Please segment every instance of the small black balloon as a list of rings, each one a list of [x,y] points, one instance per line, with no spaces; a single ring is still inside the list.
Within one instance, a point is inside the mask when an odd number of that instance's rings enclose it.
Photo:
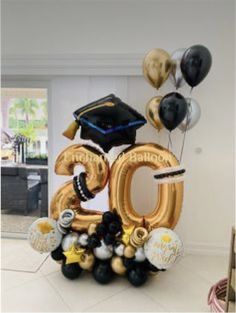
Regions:
[[[181,66],[181,70],[186,81],[191,87],[194,87],[198,85],[207,75],[211,67],[212,63],[212,57],[210,51],[205,47],[201,45],[195,45],[186,50],[182,58],[180,66]]]
[[[93,276],[96,281],[101,284],[105,284],[109,283],[112,279],[114,275],[114,274],[112,270],[109,262],[105,261],[101,261],[96,263],[93,269]]]
[[[99,237],[95,234],[91,234],[93,235],[89,236],[88,241],[88,248],[93,249],[102,245],[101,244]]]
[[[112,245],[115,241],[115,235],[113,234],[107,233],[104,238],[104,241],[106,245]]]
[[[139,267],[136,267],[128,271],[127,277],[129,281],[132,285],[137,287],[142,285],[146,282],[147,278],[147,274],[143,269]]]
[[[53,260],[58,261],[64,260],[65,259],[65,255],[63,254],[63,250],[61,246],[61,244],[58,248],[51,252],[51,256]]]
[[[135,267],[136,263],[134,258],[124,258],[123,262],[124,266],[128,269],[127,270],[133,269]]]
[[[171,131],[177,127],[184,119],[187,113],[188,104],[187,103],[185,99],[181,94],[174,92],[172,92],[163,97],[160,103],[159,110],[159,116],[162,123],[169,131]]]
[[[65,265],[65,261],[64,260],[61,269],[62,272],[65,277],[72,280],[78,278],[80,275],[82,271],[78,263],[66,264]]]
[[[109,223],[113,222],[115,220],[115,216],[114,213],[113,213],[109,211],[108,211],[104,213],[102,219],[104,223],[109,225]]]
[[[121,232],[121,226],[119,222],[115,221],[113,222],[111,222],[108,227],[109,232],[113,234],[117,234],[120,230]]]
[[[103,237],[107,234],[108,230],[105,224],[101,223],[102,224],[98,224],[96,230],[97,235],[101,237]]]
[[[159,269],[152,264],[146,259],[144,262],[145,269],[148,271],[155,273],[161,270],[159,270]]]

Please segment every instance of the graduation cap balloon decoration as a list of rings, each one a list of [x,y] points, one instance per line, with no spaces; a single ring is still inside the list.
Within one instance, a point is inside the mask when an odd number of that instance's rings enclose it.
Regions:
[[[126,104],[113,94],[107,96],[80,108],[73,113],[75,120],[63,134],[65,136],[70,139],[73,139],[79,127],[81,127],[81,131],[80,135],[82,139],[91,140],[102,148],[107,153],[112,147],[127,144],[134,144],[136,137],[136,130],[145,124],[146,120],[142,115]]]

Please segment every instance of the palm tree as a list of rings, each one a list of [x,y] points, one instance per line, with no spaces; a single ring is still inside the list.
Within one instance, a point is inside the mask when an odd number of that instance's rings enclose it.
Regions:
[[[23,116],[24,114],[25,118],[26,124],[29,124],[30,118],[30,117],[34,117],[36,113],[36,111],[39,107],[37,100],[28,98],[24,98],[22,99],[16,99],[13,105],[12,111],[14,112],[20,111]]]
[[[47,127],[48,117],[48,112],[47,101],[43,101],[41,104],[43,113],[43,117],[42,119],[44,123],[45,127]]]

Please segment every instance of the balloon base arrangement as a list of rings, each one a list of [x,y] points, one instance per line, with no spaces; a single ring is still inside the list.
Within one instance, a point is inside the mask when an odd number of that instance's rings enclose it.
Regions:
[[[156,274],[169,268],[178,261],[183,252],[182,242],[173,230],[179,220],[183,199],[183,183],[185,170],[173,153],[168,149],[154,143],[135,144],[136,138],[136,131],[147,122],[142,115],[112,94],[77,109],[73,115],[75,119],[63,135],[72,140],[80,127],[80,138],[92,141],[107,153],[111,148],[125,144],[131,145],[119,154],[111,166],[103,152],[93,146],[76,144],[69,146],[58,155],[55,165],[55,174],[68,176],[72,178],[59,188],[51,200],[50,216],[36,220],[29,229],[28,240],[33,249],[42,253],[51,253],[51,257],[60,264],[62,273],[68,279],[77,279],[83,271],[91,272],[95,280],[101,284],[108,284],[115,275],[125,276],[134,287],[142,286],[147,280],[149,274]],[[181,49],[172,54],[172,59],[163,49],[155,49],[148,53],[144,60],[143,66],[144,76],[154,88],[158,89],[170,75],[176,89],[180,88],[186,81],[192,88],[199,84],[207,74],[211,65],[211,54],[205,47],[198,45],[185,50]],[[175,91],[163,96],[153,97],[147,104],[146,115],[150,123],[159,131],[165,128],[170,132],[179,127],[184,133],[195,125],[200,117],[200,108],[196,102],[188,99]],[[146,166],[154,170],[153,181],[157,186],[158,200],[154,209],[149,215],[139,215],[132,206],[130,193],[132,178],[135,171],[142,166]],[[81,204],[95,197],[108,184],[109,193],[109,211],[105,212],[85,209]],[[74,177],[74,168],[78,165],[83,166],[84,171]]]
[[[103,213],[101,223],[89,225],[87,232],[78,232],[71,229],[72,222],[75,216],[74,210],[66,210],[61,213],[57,223],[53,219],[47,218],[43,218],[39,219],[32,224],[29,231],[29,241],[32,247],[36,250],[45,252],[54,249],[51,253],[52,259],[61,264],[61,272],[67,278],[72,280],[78,278],[83,271],[91,272],[95,280],[101,284],[106,284],[112,281],[115,275],[126,277],[131,284],[137,287],[143,285],[147,280],[149,275],[153,275],[165,270],[172,266],[180,257],[183,251],[183,247],[181,242],[177,235],[171,230],[166,228],[158,228],[148,232],[145,227],[124,226],[118,214],[110,211]],[[63,236],[60,231],[61,228],[67,229]]]

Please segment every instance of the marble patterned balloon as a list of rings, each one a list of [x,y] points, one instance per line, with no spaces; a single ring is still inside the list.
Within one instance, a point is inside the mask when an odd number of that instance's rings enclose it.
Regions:
[[[57,224],[56,221],[50,218],[44,217],[45,218],[40,218],[35,221],[30,227],[28,233],[28,240],[32,248],[37,251],[41,253],[45,253],[53,251],[61,244],[62,236],[62,235],[57,228]]]
[[[64,237],[62,241],[62,247],[63,251],[67,251],[74,245],[78,243],[79,237],[78,233],[74,232],[72,232],[70,233],[65,236]]]
[[[183,245],[180,239],[175,232],[170,229],[161,227],[153,230],[149,233],[149,237],[144,246],[145,255],[149,262],[159,269],[167,269],[171,267],[181,257],[183,253]]]

